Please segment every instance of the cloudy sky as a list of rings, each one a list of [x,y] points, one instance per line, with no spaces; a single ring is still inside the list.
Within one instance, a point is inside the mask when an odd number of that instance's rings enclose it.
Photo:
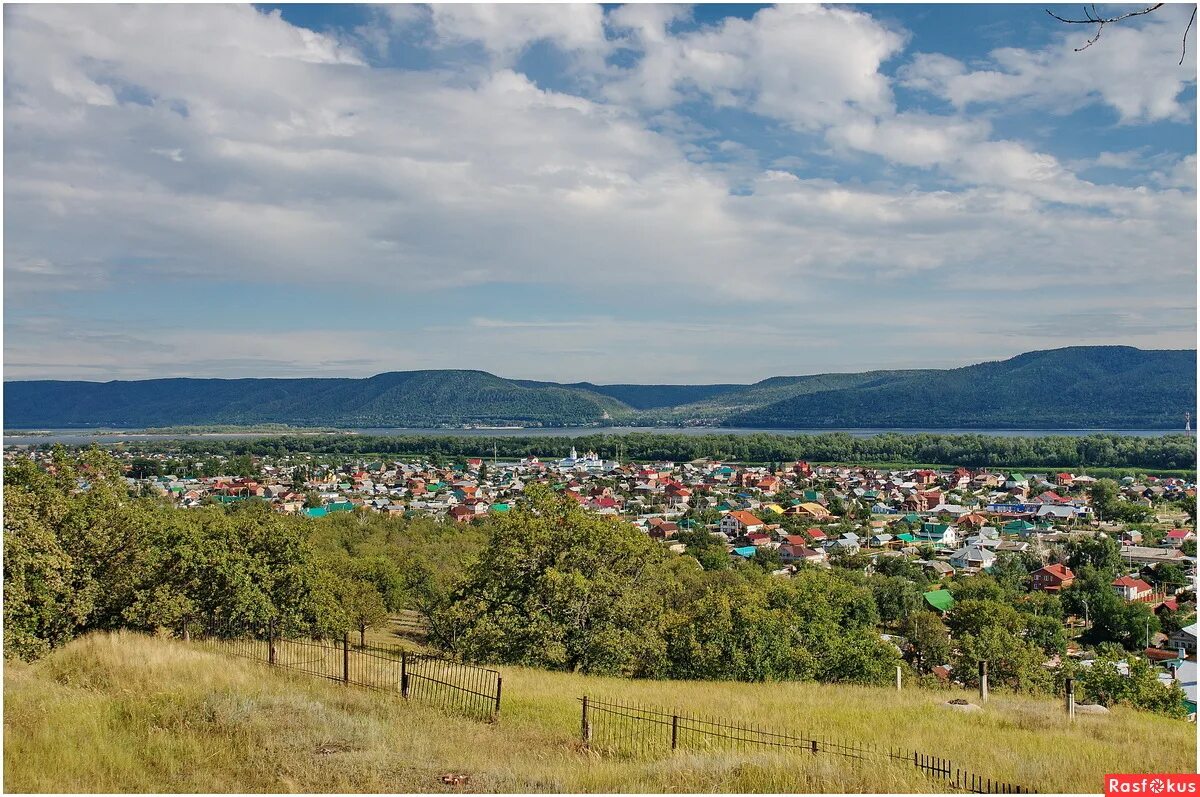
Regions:
[[[559,380],[686,382],[752,381],[772,375],[965,364],[1035,349],[1082,344],[1196,347],[1196,30],[1180,67],[1181,39],[1192,6],[1175,6],[1107,28],[1095,46],[1077,53],[1091,30],[1055,22],[1038,6],[232,6],[5,5],[4,377],[102,380],[172,376],[354,376],[416,368],[481,368],[504,376]]]

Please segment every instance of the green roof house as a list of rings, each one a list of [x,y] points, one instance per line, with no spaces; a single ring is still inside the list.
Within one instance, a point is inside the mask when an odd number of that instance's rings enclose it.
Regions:
[[[936,610],[944,614],[950,611],[954,605],[954,600],[952,594],[947,590],[936,590],[922,594],[926,603]]]

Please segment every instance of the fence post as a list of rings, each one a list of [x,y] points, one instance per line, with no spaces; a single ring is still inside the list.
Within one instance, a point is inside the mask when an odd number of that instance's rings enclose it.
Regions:
[[[409,696],[409,678],[407,670],[407,654],[403,649],[401,652],[401,694],[406,700]]]
[[[588,697],[585,695],[582,699],[582,708],[581,731],[582,739],[585,747],[590,746],[592,735],[592,731],[589,719],[588,710]]]
[[[987,661],[981,660],[979,663],[979,693],[981,702],[986,702],[988,698],[988,684]]]
[[[902,671],[900,665],[896,665],[896,687],[897,691],[902,691]]]
[[[1069,720],[1074,720],[1075,714],[1075,705],[1074,682],[1072,678],[1065,679],[1065,691],[1066,707]]]
[[[268,662],[271,666],[277,664],[277,652],[276,643],[275,622],[271,621],[268,626]]]
[[[502,677],[498,675],[496,681],[495,705],[494,714],[497,715],[500,713],[502,688]]]
[[[815,739],[811,741],[811,751],[814,755],[818,753],[818,743]]]
[[[343,666],[342,679],[343,683],[349,683],[349,633],[344,631],[343,638]]]
[[[671,748],[673,751],[677,749],[678,737],[678,728],[679,718],[677,714],[672,714],[671,739]]]

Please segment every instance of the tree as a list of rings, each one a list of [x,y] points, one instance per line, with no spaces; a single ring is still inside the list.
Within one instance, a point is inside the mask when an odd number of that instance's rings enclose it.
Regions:
[[[1052,688],[1053,680],[1049,672],[1042,666],[1046,657],[1036,645],[1022,639],[1011,631],[998,625],[983,627],[978,633],[965,635],[958,639],[959,650],[955,658],[954,671],[967,686],[972,687],[978,684],[978,662],[987,660],[989,684],[1019,692],[1037,692],[1048,691]]]
[[[1067,545],[1068,565],[1074,570],[1090,565],[1100,571],[1112,574],[1117,572],[1122,565],[1120,546],[1116,540],[1105,534],[1101,533],[1093,536],[1071,541]]]
[[[1111,519],[1111,515],[1118,499],[1119,491],[1117,483],[1110,479],[1099,479],[1089,489],[1089,503],[1099,520]]]
[[[934,666],[949,662],[951,651],[948,628],[936,613],[928,611],[918,611],[910,615],[904,633],[915,653],[920,671],[926,673]]]
[[[388,619],[387,609],[379,592],[371,583],[357,579],[347,579],[343,585],[339,601],[347,620],[352,628],[358,631],[360,636],[360,646],[366,647],[365,635],[367,630],[383,625]]]
[[[783,564],[777,549],[768,546],[758,547],[751,561],[754,565],[769,573],[778,570]]]
[[[130,478],[139,479],[144,479],[156,477],[163,475],[162,465],[158,460],[145,458],[135,458],[132,462],[128,474]]]
[[[919,610],[922,604],[922,596],[920,590],[911,582],[903,577],[893,576],[891,577],[875,577],[872,581],[872,589],[880,617],[885,622],[897,622],[905,620],[911,615]]]
[[[1160,586],[1169,588],[1185,586],[1190,583],[1182,568],[1178,565],[1170,562],[1164,562],[1157,565],[1153,573],[1153,580]]]
[[[662,652],[659,628],[664,608],[663,597],[671,592],[672,584],[665,576],[664,554],[651,540],[631,527],[585,512],[578,504],[539,484],[526,488],[526,502],[492,522],[486,556],[474,563],[453,593],[451,603],[442,609],[452,630],[451,648],[469,660],[506,662],[586,672],[636,674],[654,669],[652,660]]]
[[[1144,657],[1124,654],[1119,648],[1115,650],[1100,650],[1089,667],[1078,667],[1074,671],[1080,691],[1086,698],[1107,706],[1123,704],[1177,718],[1186,716],[1184,705],[1185,696],[1177,683],[1165,684],[1159,680],[1157,672]],[[1119,665],[1122,661],[1125,665],[1125,673]]]

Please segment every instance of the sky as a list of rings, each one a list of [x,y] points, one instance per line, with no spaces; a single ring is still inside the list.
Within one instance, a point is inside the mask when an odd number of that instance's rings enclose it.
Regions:
[[[1106,27],[1097,43],[1079,52],[1093,30],[1056,21],[1035,5],[335,5],[4,5],[4,379],[111,379],[174,377],[366,376],[392,370],[473,367],[508,377],[562,381],[685,383],[750,382],[770,376],[904,367],[953,367],[1050,347],[1109,344],[1190,349],[1196,346],[1196,33],[1178,65],[1191,6],[1177,5]]]

